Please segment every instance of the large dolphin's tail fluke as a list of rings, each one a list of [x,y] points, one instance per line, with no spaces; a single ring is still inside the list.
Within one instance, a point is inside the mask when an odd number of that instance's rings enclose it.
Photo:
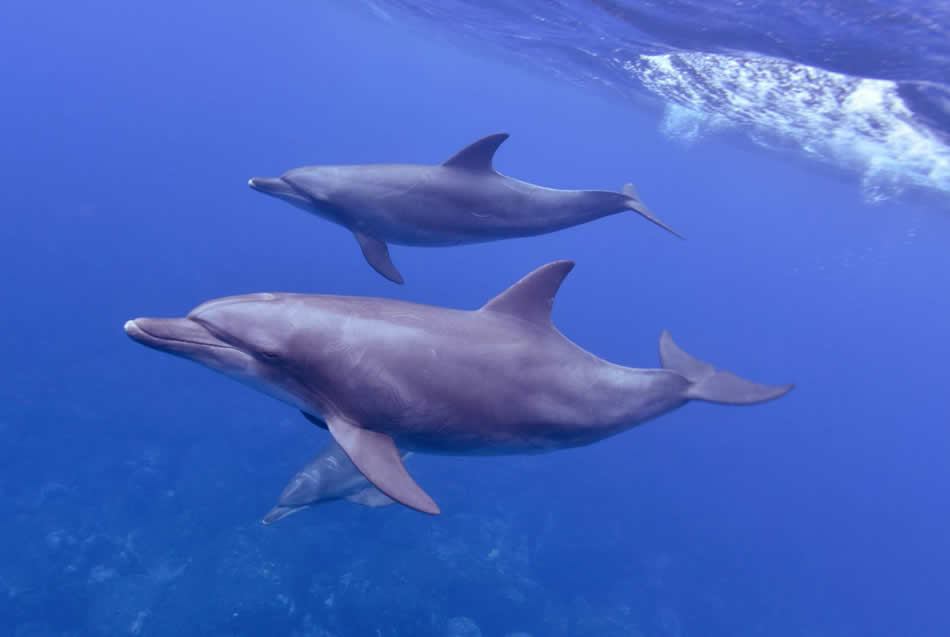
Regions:
[[[685,237],[665,224],[654,215],[641,200],[633,184],[628,182],[622,189],[623,194],[627,196],[626,207],[636,212],[648,220],[671,233],[681,239],[685,239]]]
[[[717,370],[712,365],[694,358],[676,345],[668,331],[664,330],[660,338],[659,349],[660,357],[663,368],[677,372],[692,383],[686,391],[686,399],[736,405],[756,404],[779,398],[794,388],[793,384],[772,386],[754,383],[743,379],[729,372]]]

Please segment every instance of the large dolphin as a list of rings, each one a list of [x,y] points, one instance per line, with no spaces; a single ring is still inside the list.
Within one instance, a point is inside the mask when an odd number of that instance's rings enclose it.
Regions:
[[[499,174],[492,166],[493,155],[509,134],[500,133],[481,138],[439,165],[383,164],[336,166],[309,166],[292,169],[278,178],[251,178],[248,185],[259,191],[276,197],[342,226],[352,231],[368,263],[385,278],[403,284],[403,278],[390,259],[388,243],[416,246],[446,246],[544,234],[584,223],[626,210],[632,210],[676,235],[681,236],[656,218],[639,198],[632,184],[627,184],[621,192],[578,190],[557,190],[534,185]]]
[[[316,504],[342,499],[369,507],[379,507],[386,506],[395,502],[375,487],[362,475],[339,445],[332,438],[328,445],[309,463],[295,475],[281,493],[277,504],[263,518],[263,524],[270,524]],[[411,452],[402,453],[403,462],[410,456]]]
[[[378,298],[293,294],[254,294],[213,300],[198,306],[182,319],[139,318],[125,323],[125,333],[141,344],[201,363],[297,407],[318,423],[323,423],[364,476],[390,498],[425,513],[439,513],[437,505],[407,473],[396,447],[440,454],[507,454],[543,452],[589,444],[633,427],[694,400],[741,405],[773,400],[788,392],[793,385],[769,386],[752,383],[694,358],[678,348],[665,330],[658,346],[663,369],[638,369],[611,364],[578,347],[554,328],[550,316],[554,296],[574,263],[561,260],[542,266],[475,311],[464,311]]]

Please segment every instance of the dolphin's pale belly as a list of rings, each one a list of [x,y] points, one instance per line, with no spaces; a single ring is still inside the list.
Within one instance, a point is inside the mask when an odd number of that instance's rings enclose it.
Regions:
[[[668,387],[655,387],[640,395],[635,393],[617,398],[613,404],[586,404],[581,399],[575,404],[582,408],[571,415],[564,413],[565,418],[552,418],[527,421],[521,419],[523,410],[517,405],[511,411],[511,419],[507,420],[504,412],[494,414],[495,417],[468,421],[449,418],[444,421],[407,421],[379,429],[393,436],[399,446],[427,453],[450,455],[503,455],[547,452],[591,444],[636,426],[685,404],[674,382]],[[614,408],[623,405],[623,414]],[[587,413],[589,420],[584,420],[582,411]]]
[[[514,427],[506,430],[486,431],[483,425],[474,423],[459,430],[435,429],[431,431],[419,431],[407,434],[392,434],[397,444],[402,448],[433,454],[446,455],[508,455],[542,453],[591,444],[635,425],[637,423],[621,424],[615,426],[593,429],[579,425],[573,431],[555,435],[542,423],[522,428]]]

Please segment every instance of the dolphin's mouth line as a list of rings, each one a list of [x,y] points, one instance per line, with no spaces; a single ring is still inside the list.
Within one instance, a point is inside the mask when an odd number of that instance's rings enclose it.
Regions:
[[[279,177],[278,179],[291,189],[292,193],[297,196],[314,205],[321,205],[325,203],[318,200],[305,190],[298,187],[283,177]]]
[[[150,332],[137,322],[136,321],[132,321],[136,328],[151,338],[161,342],[182,343],[182,344],[195,345],[225,349],[237,350],[233,346],[220,343],[212,343],[201,341],[178,338],[172,338],[160,336]]]
[[[290,181],[281,176],[274,178],[251,178],[248,183],[251,188],[261,193],[279,198],[283,198],[294,205],[322,206],[326,203],[317,199],[304,189],[296,186]]]

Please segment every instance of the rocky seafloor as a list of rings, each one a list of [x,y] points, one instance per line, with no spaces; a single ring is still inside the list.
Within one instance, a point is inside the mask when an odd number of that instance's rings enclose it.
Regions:
[[[295,422],[274,428],[265,436],[237,435],[226,441],[215,436],[163,439],[117,438],[107,450],[81,438],[65,440],[62,455],[37,468],[30,446],[42,444],[40,431],[29,432],[4,450],[6,476],[20,476],[0,482],[0,498],[8,515],[0,548],[0,634],[16,637],[84,635],[292,635],[298,637],[404,636],[467,637],[594,637],[708,634],[703,628],[743,613],[715,591],[722,583],[700,580],[702,553],[663,548],[663,540],[650,536],[649,520],[632,529],[629,520],[611,519],[609,505],[589,512],[544,483],[551,465],[513,460],[465,460],[469,478],[445,473],[453,461],[418,457],[410,467],[423,484],[435,485],[444,514],[433,518],[396,506],[373,510],[343,502],[326,504],[265,527],[259,520],[275,500],[284,482],[309,457],[300,444],[304,430],[314,453],[325,440]],[[743,634],[771,634],[763,629],[743,625]],[[683,613],[682,608],[703,608],[708,615]]]

